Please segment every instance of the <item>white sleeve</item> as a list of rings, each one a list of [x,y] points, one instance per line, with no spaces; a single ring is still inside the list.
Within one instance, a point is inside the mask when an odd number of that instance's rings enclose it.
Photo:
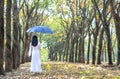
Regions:
[[[41,43],[39,41],[39,47],[41,50]]]
[[[32,47],[30,42],[29,48],[28,55],[29,56],[31,56],[32,50],[31,49]]]

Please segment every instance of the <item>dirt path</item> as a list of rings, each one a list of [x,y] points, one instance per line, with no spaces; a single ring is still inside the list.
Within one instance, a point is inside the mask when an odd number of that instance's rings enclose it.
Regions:
[[[104,66],[106,67],[95,66],[82,64],[78,64],[62,62],[43,62],[42,65],[42,69],[43,69],[41,74],[34,75],[33,73],[30,73],[30,63],[21,64],[20,68],[16,69],[18,70],[13,70],[12,72],[6,73],[6,76],[0,76],[0,79],[120,79],[120,71],[119,67],[115,66],[111,67]]]

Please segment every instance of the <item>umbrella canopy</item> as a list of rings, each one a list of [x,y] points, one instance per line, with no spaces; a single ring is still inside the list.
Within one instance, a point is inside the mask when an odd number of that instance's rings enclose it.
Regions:
[[[30,28],[26,31],[29,32],[35,32],[42,33],[51,34],[55,33],[47,26],[34,26]]]

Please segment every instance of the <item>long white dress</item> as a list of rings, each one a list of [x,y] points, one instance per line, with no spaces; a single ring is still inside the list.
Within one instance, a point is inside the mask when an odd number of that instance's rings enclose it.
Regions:
[[[30,57],[32,54],[31,60],[31,64],[30,71],[33,72],[38,72],[38,73],[42,72],[41,64],[40,53],[40,51],[39,53],[41,46],[39,41],[38,44],[38,45],[34,47],[34,46],[31,45],[31,42],[29,48],[29,53],[28,53]]]

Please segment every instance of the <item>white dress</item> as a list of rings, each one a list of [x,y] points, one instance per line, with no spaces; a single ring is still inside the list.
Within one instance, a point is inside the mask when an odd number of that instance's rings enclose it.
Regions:
[[[29,48],[29,53],[28,53],[30,57],[32,54],[31,60],[31,64],[30,71],[33,72],[38,72],[38,73],[42,72],[41,64],[40,53],[40,51],[39,53],[41,46],[39,41],[38,44],[38,45],[34,47],[34,46],[31,45],[31,42]]]

